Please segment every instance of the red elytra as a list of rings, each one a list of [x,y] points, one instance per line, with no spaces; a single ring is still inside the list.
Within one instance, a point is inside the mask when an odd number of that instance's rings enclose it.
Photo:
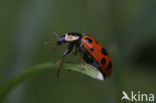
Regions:
[[[110,76],[112,71],[112,67],[111,60],[109,56],[103,47],[102,44],[101,44],[98,42],[92,37],[88,35],[85,35],[82,39],[82,43],[83,45],[90,54],[96,59],[102,70],[107,76]],[[85,40],[89,40],[91,42],[89,42]]]

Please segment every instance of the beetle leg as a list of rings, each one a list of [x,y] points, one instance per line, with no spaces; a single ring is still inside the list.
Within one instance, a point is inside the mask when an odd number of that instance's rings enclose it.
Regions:
[[[56,76],[59,77],[59,74],[63,64],[65,57],[71,52],[73,48],[73,44],[69,44],[68,47],[69,48],[65,51],[61,60],[60,63]]]
[[[65,56],[63,56],[60,62],[59,68],[58,68],[56,76],[59,77],[59,73],[62,67],[62,66]]]
[[[57,44],[53,47],[52,51],[53,53],[56,49],[58,45],[57,41],[56,43]]]
[[[75,51],[73,54],[73,55],[77,55],[78,53],[78,48],[76,46]]]
[[[81,58],[81,65],[82,69],[85,69],[84,62],[84,53],[82,51]]]

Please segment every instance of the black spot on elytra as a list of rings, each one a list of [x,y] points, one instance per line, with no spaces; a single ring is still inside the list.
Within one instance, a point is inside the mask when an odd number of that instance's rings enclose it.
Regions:
[[[103,47],[101,51],[103,55],[108,55],[108,54],[104,48]]]
[[[92,44],[92,40],[89,38],[85,38],[85,41],[90,44],[91,42]]]
[[[107,68],[108,69],[112,68],[112,64],[111,61],[110,61]]]
[[[94,51],[94,48],[90,48],[91,51]]]
[[[106,62],[105,58],[102,58],[101,63],[104,65]]]

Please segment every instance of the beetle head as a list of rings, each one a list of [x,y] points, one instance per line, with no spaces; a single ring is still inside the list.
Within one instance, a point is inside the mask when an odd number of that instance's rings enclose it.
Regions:
[[[58,39],[57,41],[56,41],[58,45],[59,45],[66,42],[65,39],[65,35],[63,35],[59,38]]]

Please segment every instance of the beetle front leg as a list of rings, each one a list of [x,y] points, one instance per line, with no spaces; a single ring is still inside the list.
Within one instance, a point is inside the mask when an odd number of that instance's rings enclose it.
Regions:
[[[69,48],[65,51],[61,60],[60,63],[56,76],[59,77],[59,74],[63,64],[65,57],[71,52],[73,48],[73,44],[69,44],[68,47]]]
[[[64,61],[65,56],[63,56],[60,62],[60,63],[56,76],[59,77],[59,73],[62,67],[62,65]]]
[[[55,45],[52,49],[52,51],[53,53],[56,49],[58,45],[57,41]]]

